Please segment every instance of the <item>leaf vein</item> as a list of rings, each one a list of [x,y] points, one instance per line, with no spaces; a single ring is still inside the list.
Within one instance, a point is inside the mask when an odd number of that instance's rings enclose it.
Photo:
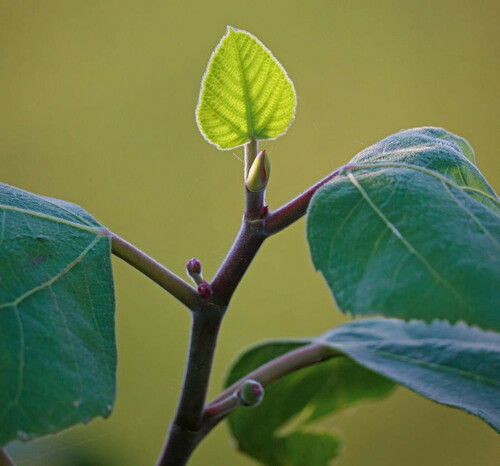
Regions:
[[[500,249],[500,244],[491,234],[484,226],[476,216],[460,202],[446,184],[442,182],[443,186],[450,196],[456,203],[459,207],[467,213],[480,228],[488,237],[495,245],[496,247]]]
[[[206,100],[205,99],[205,104],[209,110],[213,111],[219,118],[222,122],[224,125],[224,123],[231,127],[235,133],[241,137],[246,138],[249,136],[246,134],[236,125],[229,119],[222,114],[219,109],[218,109],[212,105]]]
[[[80,396],[79,399],[83,399],[83,383],[81,371],[80,367],[77,360],[74,344],[71,334],[69,326],[65,314],[61,308],[57,299],[57,296],[54,292],[51,285],[49,285],[48,289],[53,298],[53,302],[60,314],[65,328],[68,340],[71,350],[71,354],[78,376]],[[77,403],[77,409],[81,406]]]
[[[393,233],[396,238],[398,238],[407,249],[409,253],[414,255],[427,269],[430,274],[434,277],[434,279],[444,284],[460,303],[463,305],[465,304],[463,297],[452,287],[450,283],[435,270],[432,266],[413,246],[401,233],[394,224],[392,224],[379,208],[378,208],[370,197],[351,172],[347,172],[347,177],[359,192],[361,195],[373,210],[385,224],[388,229]]]
[[[0,204],[0,210],[7,211],[11,211],[26,215],[51,221],[55,223],[70,226],[81,230],[90,232],[95,233],[99,230],[99,227],[95,226],[96,227],[79,224],[71,221],[58,218],[53,216],[30,210],[7,205]]]
[[[48,280],[26,292],[22,295],[11,302],[0,304],[0,310],[13,306],[18,306],[19,304],[30,296],[50,286],[57,281],[62,277],[68,273],[71,269],[84,259],[84,258],[97,243],[106,236],[101,235],[97,235],[95,239],[85,248],[79,256],[70,263],[60,272],[52,277]]]
[[[490,385],[500,388],[500,382],[485,376],[472,373],[466,370],[456,368],[442,364],[435,363],[415,358],[414,357],[401,355],[378,349],[372,349],[373,352],[387,358],[398,360],[405,362],[410,362],[418,366],[434,369],[455,374],[474,380],[481,381]]]

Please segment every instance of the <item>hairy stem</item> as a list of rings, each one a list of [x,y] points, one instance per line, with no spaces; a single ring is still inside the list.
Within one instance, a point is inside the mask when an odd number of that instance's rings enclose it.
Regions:
[[[194,310],[200,301],[200,297],[197,291],[190,285],[161,264],[133,245],[129,243],[114,233],[110,233],[112,249],[113,254],[127,262],[163,288],[189,308]]]

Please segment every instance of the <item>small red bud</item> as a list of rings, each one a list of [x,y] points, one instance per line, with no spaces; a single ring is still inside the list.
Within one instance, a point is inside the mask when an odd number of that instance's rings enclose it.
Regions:
[[[198,285],[198,291],[200,294],[202,298],[206,299],[210,297],[211,295],[211,289],[207,282],[206,281]]]
[[[202,273],[201,272],[201,264],[199,260],[195,258],[192,258],[187,262],[186,267],[187,271],[189,275],[198,274]]]
[[[267,204],[260,209],[259,216],[260,218],[264,218],[268,216],[269,212],[269,207]]]

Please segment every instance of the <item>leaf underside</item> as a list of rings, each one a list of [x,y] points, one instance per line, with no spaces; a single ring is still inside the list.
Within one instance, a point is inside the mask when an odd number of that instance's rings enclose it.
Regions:
[[[419,128],[400,132],[370,147],[351,160],[343,173],[316,193],[310,204],[307,223],[308,242],[315,267],[322,272],[341,310],[356,315],[379,314],[407,319],[415,318],[430,321],[437,318],[455,322],[460,320],[488,329],[500,330],[500,204],[496,195],[475,166],[473,151],[465,141],[439,128]]]
[[[240,408],[230,415],[229,420],[230,429],[239,450],[266,465],[281,466],[326,466],[340,454],[341,444],[339,438],[330,432],[315,426],[313,422],[332,413],[339,412],[360,399],[374,399],[386,396],[394,386],[392,382],[360,366],[345,358],[335,358],[316,366],[303,369],[280,380],[265,388],[264,401],[256,408]],[[254,369],[279,356],[311,342],[304,340],[278,340],[269,342],[264,342],[250,349],[241,356],[231,369],[226,383],[227,387]]]
[[[294,86],[284,69],[267,48],[254,36],[244,31],[228,27],[227,31],[212,55],[203,78],[196,113],[198,127],[206,139],[220,149],[227,150],[243,145],[253,139],[274,139],[285,133],[295,116],[296,100]]]
[[[35,195],[4,184],[0,186],[0,446],[14,440],[27,440],[49,433],[57,432],[78,423],[85,423],[97,416],[107,417],[111,412],[115,397],[116,355],[114,328],[114,312],[115,304],[110,255],[110,241],[103,227],[81,208],[71,203]]]
[[[372,318],[351,322],[334,329],[316,340],[344,354],[361,365],[382,375],[434,401],[450,406],[462,409],[483,419],[498,432],[500,432],[500,334],[468,326],[462,323],[452,325],[447,322],[437,321],[430,324],[419,321],[406,322],[398,319]]]
[[[239,449],[263,464],[276,466],[287,465],[325,466],[339,454],[339,439],[328,432],[319,430],[313,425],[315,421],[327,415],[341,411],[361,400],[382,398],[391,392],[395,382],[437,402],[462,409],[483,419],[500,432],[500,335],[469,327],[463,324],[408,322],[395,319],[374,318],[347,323],[316,339],[295,341],[291,340],[264,342],[245,351],[232,367],[226,382],[226,387],[251,371],[277,357],[308,343],[322,344],[347,357],[338,357],[294,373],[265,388],[264,401],[257,408],[240,408],[229,416],[230,429]],[[402,412],[401,423],[406,420]]]

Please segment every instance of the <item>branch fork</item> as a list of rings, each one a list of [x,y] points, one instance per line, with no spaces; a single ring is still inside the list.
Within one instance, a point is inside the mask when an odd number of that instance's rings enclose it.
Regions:
[[[170,427],[167,441],[157,466],[183,466],[199,442],[223,419],[239,406],[255,406],[263,397],[263,387],[291,372],[333,356],[331,351],[317,345],[310,345],[291,352],[261,367],[222,393],[205,407],[205,401],[219,330],[232,296],[255,256],[266,239],[291,225],[305,214],[311,198],[319,188],[342,172],[343,168],[338,169],[274,212],[270,212],[265,202],[265,193],[271,169],[265,151],[258,153],[257,140],[251,140],[245,147],[245,212],[240,230],[230,250],[211,282],[203,279],[200,260],[193,258],[187,262],[186,269],[196,288],[190,285],[168,269],[131,244],[109,231],[113,253],[130,264],[170,293],[191,311],[192,324],[188,358],[181,396],[175,417]]]

